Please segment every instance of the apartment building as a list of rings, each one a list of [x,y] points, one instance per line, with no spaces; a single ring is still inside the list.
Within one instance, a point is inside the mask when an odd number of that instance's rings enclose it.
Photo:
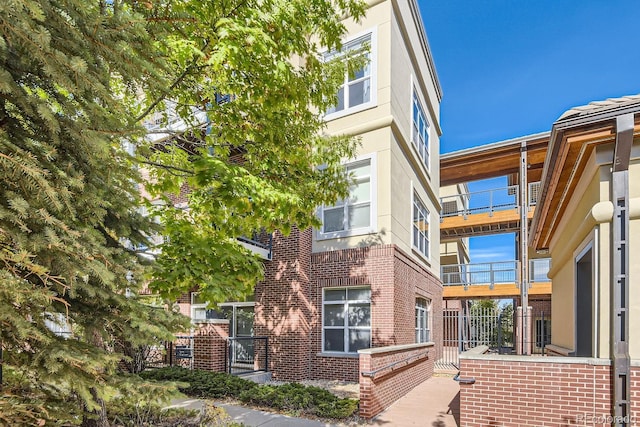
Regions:
[[[435,341],[434,352],[441,352],[442,287],[439,278],[440,262],[439,209],[439,110],[441,91],[416,0],[369,0],[366,17],[359,22],[345,19],[348,33],[341,52],[326,52],[326,58],[334,58],[366,44],[370,49],[368,64],[352,76],[347,73],[335,107],[326,112],[327,133],[358,136],[362,143],[355,157],[344,161],[345,168],[356,178],[349,197],[333,206],[320,206],[317,212],[323,224],[319,229],[294,230],[287,237],[280,234],[245,241],[265,259],[265,277],[256,287],[253,299],[223,303],[218,310],[208,310],[195,292],[182,297],[178,302],[183,312],[193,317],[196,328],[220,329],[236,340],[238,354],[256,353],[264,345],[251,337],[267,337],[268,354],[254,357],[267,365],[274,378],[287,380],[324,379],[358,380],[358,349]],[[208,356],[207,369],[219,369],[224,354]]]

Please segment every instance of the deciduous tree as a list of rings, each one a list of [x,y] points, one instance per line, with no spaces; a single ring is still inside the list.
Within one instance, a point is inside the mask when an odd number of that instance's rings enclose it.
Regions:
[[[355,0],[177,0],[173,1],[69,0],[4,0],[0,4],[0,334],[5,382],[0,401],[0,423],[36,424],[51,420],[70,423],[104,423],[104,404],[117,395],[134,391],[136,377],[122,375],[117,368],[124,342],[143,345],[167,337],[185,323],[169,311],[155,310],[128,296],[125,289],[139,290],[147,276],[134,250],[158,232],[169,237],[151,277],[155,288],[170,297],[199,285],[205,296],[215,301],[247,293],[260,274],[260,265],[233,238],[260,228],[284,230],[315,224],[314,207],[346,194],[348,184],[341,173],[340,160],[353,154],[353,140],[323,137],[321,113],[332,102],[345,64],[321,62],[320,51],[338,48],[343,31],[341,15],[362,16],[362,5]],[[141,214],[139,166],[148,168],[154,181],[146,186],[159,196],[189,185],[189,210],[161,209],[164,231]],[[164,148],[146,143],[141,122],[165,111],[169,100],[188,128],[168,138]],[[46,323],[62,319],[71,326],[71,338],[54,334]],[[123,149],[124,142],[138,144],[136,158]],[[192,119],[197,111],[207,111],[205,125]],[[219,94],[230,95],[231,102],[216,104]],[[242,163],[231,162],[234,153],[241,153]]]

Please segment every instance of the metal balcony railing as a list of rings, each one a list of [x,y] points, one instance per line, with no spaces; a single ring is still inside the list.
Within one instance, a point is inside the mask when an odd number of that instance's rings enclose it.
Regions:
[[[442,208],[441,218],[457,216],[464,216],[481,213],[490,213],[511,209],[515,209],[519,207],[519,185],[513,185],[507,187],[467,193],[463,193],[442,197],[440,200]],[[528,183],[528,207],[535,206],[538,200],[540,189],[540,182]]]
[[[512,283],[516,284],[519,282],[518,261],[503,261],[501,262],[466,264],[444,265],[441,266],[441,280],[445,286],[462,286],[466,287],[476,285],[488,285],[491,287],[496,284],[503,283]],[[547,274],[550,268],[550,258],[532,259],[529,263],[529,283],[549,281]]]

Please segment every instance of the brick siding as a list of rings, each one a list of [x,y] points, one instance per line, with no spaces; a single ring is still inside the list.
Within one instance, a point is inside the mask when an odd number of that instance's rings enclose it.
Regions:
[[[433,347],[434,358],[442,353],[442,286],[437,278],[394,245],[382,245],[316,253],[311,253],[312,229],[300,230],[294,228],[288,237],[276,232],[273,239],[272,260],[265,262],[265,277],[255,288],[255,300],[254,335],[269,337],[269,369],[276,380],[333,379],[358,382],[359,362],[357,354],[344,354],[334,355],[322,353],[322,305],[323,289],[332,287],[367,286],[371,288],[371,301],[372,347],[415,343],[415,299],[419,297],[431,300],[431,340],[437,344]],[[177,301],[182,313],[190,315],[190,297],[186,293]],[[211,366],[212,360],[205,363]]]
[[[309,295],[312,233],[310,228],[302,231],[294,228],[288,237],[278,232],[274,235],[272,251],[273,260],[265,263],[265,273],[264,280],[257,284],[255,290],[255,306],[254,335],[269,337],[269,368],[275,380],[300,380],[309,378],[310,366],[310,342],[309,337],[311,329],[310,319],[314,316],[314,306],[309,300]]]
[[[412,389],[432,376],[434,367],[433,344],[423,344],[419,345],[413,345],[409,348],[399,349],[395,346],[377,349],[373,352],[360,351],[359,366],[361,374],[359,383],[360,391],[360,399],[359,412],[361,417],[369,419],[377,415],[387,408],[394,402],[406,394]]]
[[[194,348],[193,355],[193,368],[196,369],[223,372],[225,371],[225,354],[227,347],[226,343],[229,333],[229,323],[225,319],[213,322],[200,324],[195,331],[193,338],[193,344]]]
[[[324,289],[334,287],[367,286],[371,287],[371,305],[372,347],[380,347],[394,345],[415,343],[415,301],[417,296],[432,300],[432,341],[436,341],[435,354],[441,354],[442,294],[442,287],[438,279],[425,268],[414,261],[394,245],[379,245],[367,247],[315,253],[311,257],[311,288],[310,299],[314,305],[311,335],[311,379],[335,379],[357,382],[359,362],[357,358],[347,355],[338,357],[322,353],[322,294]]]
[[[462,378],[475,378],[475,384],[466,385],[460,384],[460,402],[461,424],[466,427],[478,427],[493,426],[514,427],[535,426],[610,425],[599,421],[612,413],[611,365],[606,361],[596,361],[603,364],[589,364],[587,360],[577,363],[559,358],[546,358],[546,362],[534,361],[527,361],[527,356],[521,358],[500,360],[477,358],[471,359],[462,358],[460,362]],[[634,367],[632,373],[632,416],[635,416],[636,423],[640,422],[640,367]]]

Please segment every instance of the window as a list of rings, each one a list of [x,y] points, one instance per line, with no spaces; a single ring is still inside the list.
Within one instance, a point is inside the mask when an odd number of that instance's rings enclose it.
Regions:
[[[203,300],[199,297],[199,293],[195,292],[191,294],[191,317],[193,321],[201,321],[206,320],[223,318],[217,310],[207,308],[207,302]]]
[[[364,66],[350,75],[347,68],[345,58],[345,70],[344,81],[339,90],[337,96],[337,104],[327,110],[327,115],[339,114],[339,113],[354,109],[359,106],[366,107],[374,103],[372,89],[374,85],[372,72],[373,64],[371,58],[373,50],[373,45],[370,52],[366,54],[367,63]],[[341,51],[335,51],[329,52],[324,55],[324,60],[327,61],[344,56],[347,52],[352,53],[356,53],[372,43],[372,32],[345,43],[344,43]]]
[[[341,235],[350,230],[364,229],[368,232],[371,228],[372,222],[372,163],[371,159],[361,161],[357,161],[346,166],[347,173],[353,178],[353,183],[347,200],[340,200],[333,206],[327,207],[323,207],[321,213],[321,219],[323,224],[321,232],[325,234],[332,233],[331,237],[337,235]]]
[[[423,343],[431,341],[430,330],[431,301],[423,298],[416,298],[415,315],[415,323],[416,343]]]
[[[324,290],[323,307],[323,352],[336,352],[353,353],[361,349],[369,348],[371,344],[371,318],[370,305],[371,293],[370,288],[345,288],[339,289],[332,288]]]
[[[430,253],[429,246],[429,212],[424,205],[416,193],[414,191],[413,202],[413,247],[428,258]]]
[[[420,158],[429,171],[429,163],[430,159],[429,152],[429,125],[426,119],[426,116],[415,89],[413,95],[413,105],[412,120],[413,124],[412,129],[412,142],[418,153]]]

